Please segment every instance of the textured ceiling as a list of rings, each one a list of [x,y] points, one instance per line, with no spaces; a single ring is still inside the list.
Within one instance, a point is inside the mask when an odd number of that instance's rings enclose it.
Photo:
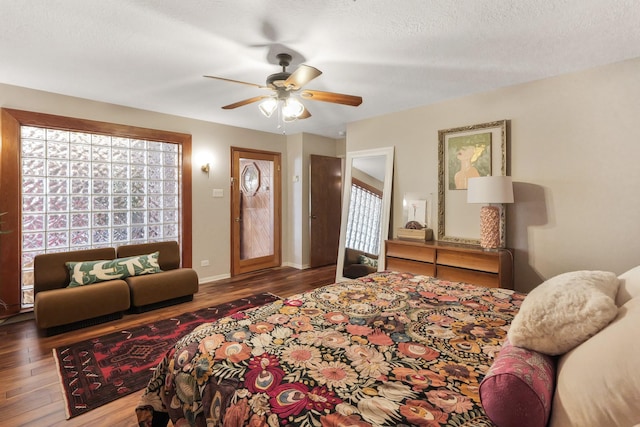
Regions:
[[[324,71],[305,88],[363,96],[362,106],[354,107],[304,100],[313,117],[286,125],[287,134],[305,132],[337,138],[346,123],[502,87],[584,69],[640,56],[640,2],[636,0],[328,0],[321,1],[301,0],[0,0],[0,82],[105,102],[269,132],[280,132],[275,117],[268,119],[259,114],[256,103],[232,110],[221,110],[221,106],[265,93],[264,89],[203,78],[207,74],[264,85],[266,76],[280,70],[275,55],[284,51],[294,56],[291,72],[302,62]]]

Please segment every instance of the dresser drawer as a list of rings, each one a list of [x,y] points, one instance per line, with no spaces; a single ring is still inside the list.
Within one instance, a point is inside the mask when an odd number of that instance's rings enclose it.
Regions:
[[[391,270],[401,272],[410,272],[414,274],[419,275],[435,276],[435,264],[423,262],[409,260],[400,258],[391,257],[387,256],[386,261],[385,270]]]
[[[440,265],[438,265],[436,274],[437,278],[445,280],[470,283],[476,285],[494,288],[500,287],[500,283],[498,275],[474,270],[468,270]]]
[[[386,241],[386,257],[392,257],[431,263],[435,263],[436,256],[436,252],[435,248],[412,244],[410,242],[400,243],[392,241]]]
[[[385,269],[390,270],[433,276],[444,280],[464,282],[487,287],[499,287],[513,289],[513,255],[510,250],[488,251],[478,246],[432,241],[426,242],[395,239],[386,241],[386,262]]]
[[[500,258],[494,254],[484,254],[481,252],[472,252],[454,251],[443,249],[439,249],[437,253],[437,264],[442,265],[456,267],[494,273],[498,273],[500,270]]]

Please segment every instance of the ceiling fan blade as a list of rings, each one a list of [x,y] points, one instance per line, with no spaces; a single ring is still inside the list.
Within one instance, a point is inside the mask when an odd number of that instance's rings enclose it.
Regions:
[[[362,102],[362,97],[358,96],[349,95],[330,92],[326,92],[314,90],[305,90],[299,94],[305,99],[317,101],[329,102],[352,106],[359,106]]]
[[[242,84],[260,88],[268,88],[265,86],[252,83],[235,80],[221,77],[205,75],[203,77],[220,80],[229,82]]]
[[[222,109],[233,109],[246,105],[259,101],[265,98],[266,98],[270,97],[266,95],[264,96],[259,96],[247,99],[230,104],[222,107]]]
[[[290,75],[284,83],[284,87],[289,88],[293,90],[298,90],[315,78],[322,74],[321,71],[313,67],[303,64],[302,64]]]

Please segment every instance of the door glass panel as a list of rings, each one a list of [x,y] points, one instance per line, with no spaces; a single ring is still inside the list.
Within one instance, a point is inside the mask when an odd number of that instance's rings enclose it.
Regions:
[[[240,165],[241,218],[240,225],[240,259],[245,260],[274,255],[274,210],[273,177],[274,161],[240,158]]]

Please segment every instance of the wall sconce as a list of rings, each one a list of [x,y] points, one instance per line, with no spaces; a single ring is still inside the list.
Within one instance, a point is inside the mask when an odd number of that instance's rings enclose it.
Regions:
[[[210,164],[208,163],[206,164],[201,166],[201,170],[209,176],[210,168]]]
[[[502,204],[514,202],[512,179],[510,176],[486,176],[484,177],[476,177],[468,179],[467,198],[467,203],[476,203],[489,204],[489,206],[482,206],[480,214],[481,218],[481,247],[488,249],[495,249],[501,247],[501,238],[500,221]]]

